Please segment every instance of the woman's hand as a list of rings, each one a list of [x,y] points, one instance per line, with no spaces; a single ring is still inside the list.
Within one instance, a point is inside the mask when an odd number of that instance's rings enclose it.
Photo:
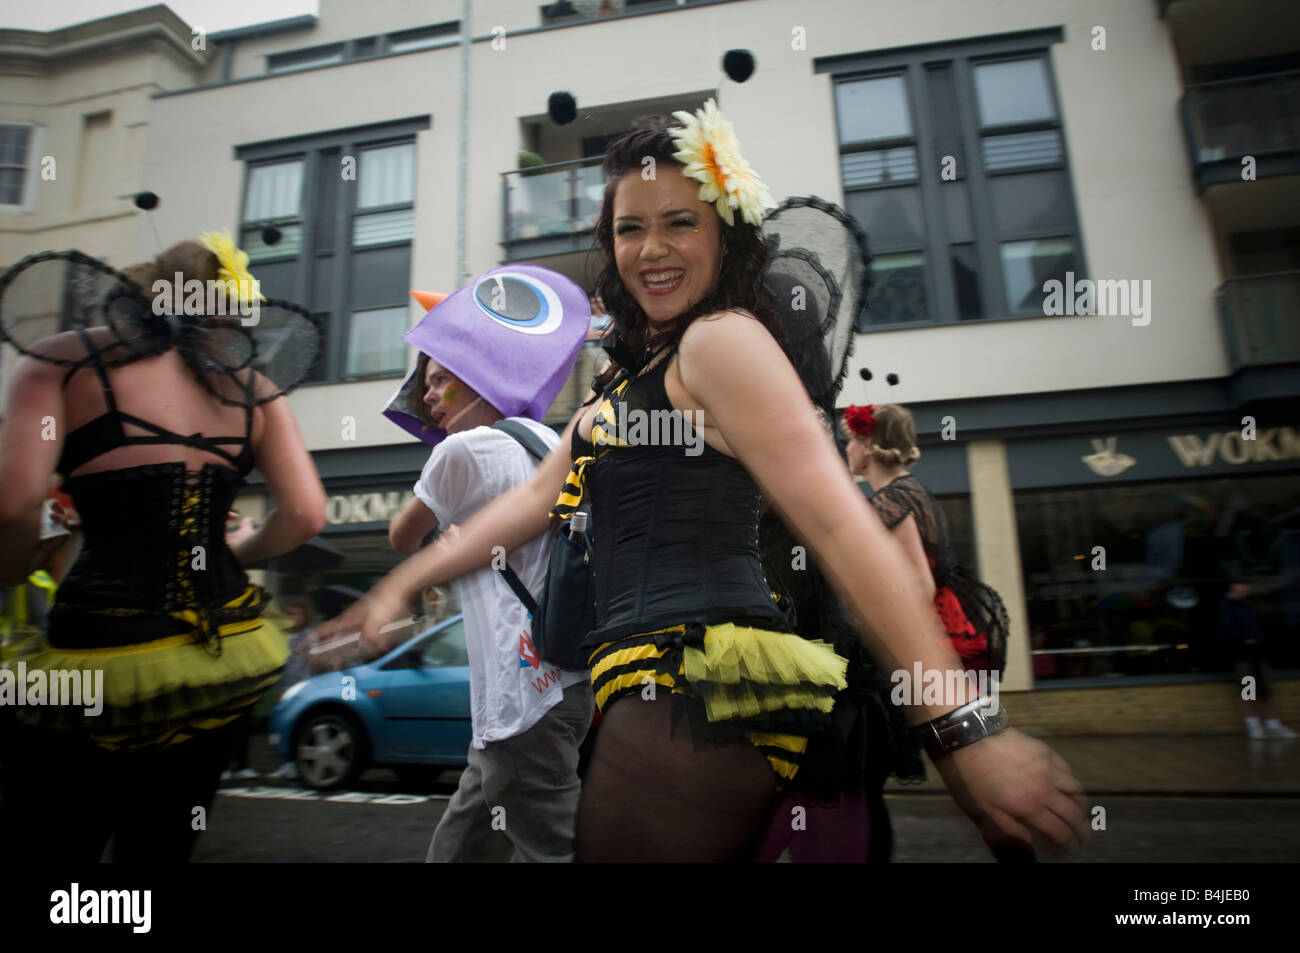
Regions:
[[[360,634],[359,644],[354,642],[324,654],[327,662],[326,668],[341,668],[353,664],[358,652],[365,657],[374,658],[388,651],[392,646],[386,644],[381,628],[407,614],[407,600],[391,587],[382,582],[338,616],[320,625],[299,645],[299,651],[303,652],[353,634]],[[316,660],[313,664],[320,665],[321,653],[311,657]]]
[[[244,517],[239,522],[236,528],[227,532],[225,538],[227,548],[233,551],[238,545],[252,536],[256,531],[256,526],[252,517]]]
[[[1045,744],[1011,728],[933,760],[955,801],[977,826],[985,842],[995,851],[1008,847],[1029,847],[1042,838],[1057,848],[1075,850],[1088,834],[1087,809],[1084,790],[1063,758]]]

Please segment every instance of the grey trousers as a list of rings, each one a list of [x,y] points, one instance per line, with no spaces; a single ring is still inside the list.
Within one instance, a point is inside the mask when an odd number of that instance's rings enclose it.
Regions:
[[[591,723],[594,703],[589,681],[565,687],[562,701],[553,707],[528,731],[503,741],[489,742],[484,749],[469,748],[468,765],[434,833],[425,861],[431,863],[462,862],[573,862],[576,819],[581,789],[577,771],[579,748]]]

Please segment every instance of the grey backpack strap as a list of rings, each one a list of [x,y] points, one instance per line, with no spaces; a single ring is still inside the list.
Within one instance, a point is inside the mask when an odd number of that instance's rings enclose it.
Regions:
[[[550,452],[538,436],[528,428],[517,421],[507,418],[497,421],[491,428],[505,433],[514,439],[532,456],[539,462]]]
[[[547,455],[548,450],[538,436],[525,426],[511,419],[502,419],[492,425],[493,429],[503,432],[514,439],[532,456],[539,461]],[[536,614],[537,602],[508,563],[500,572],[508,585],[525,606],[530,614]]]

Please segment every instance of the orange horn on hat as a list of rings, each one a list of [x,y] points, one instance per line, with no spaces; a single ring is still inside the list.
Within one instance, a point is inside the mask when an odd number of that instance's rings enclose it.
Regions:
[[[445,299],[447,295],[438,293],[423,291],[413,290],[408,293],[415,299],[417,303],[427,311],[431,310]]]

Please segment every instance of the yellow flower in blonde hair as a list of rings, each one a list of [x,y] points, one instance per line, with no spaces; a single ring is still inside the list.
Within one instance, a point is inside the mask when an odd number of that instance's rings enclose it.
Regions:
[[[670,130],[670,134],[680,150],[672,157],[685,165],[682,174],[702,182],[699,192],[700,201],[715,203],[719,213],[728,225],[733,225],[733,209],[738,209],[746,222],[760,227],[765,212],[776,205],[767,187],[740,154],[740,146],[730,122],[723,119],[713,99],[709,99],[694,115],[684,111],[673,112],[673,116],[684,124],[684,128]]]
[[[251,303],[253,299],[268,300],[260,291],[259,283],[248,270],[249,258],[247,253],[237,248],[228,230],[204,232],[200,237],[202,244],[215,254],[219,263],[218,278],[224,282],[234,281],[239,298],[242,302]]]

